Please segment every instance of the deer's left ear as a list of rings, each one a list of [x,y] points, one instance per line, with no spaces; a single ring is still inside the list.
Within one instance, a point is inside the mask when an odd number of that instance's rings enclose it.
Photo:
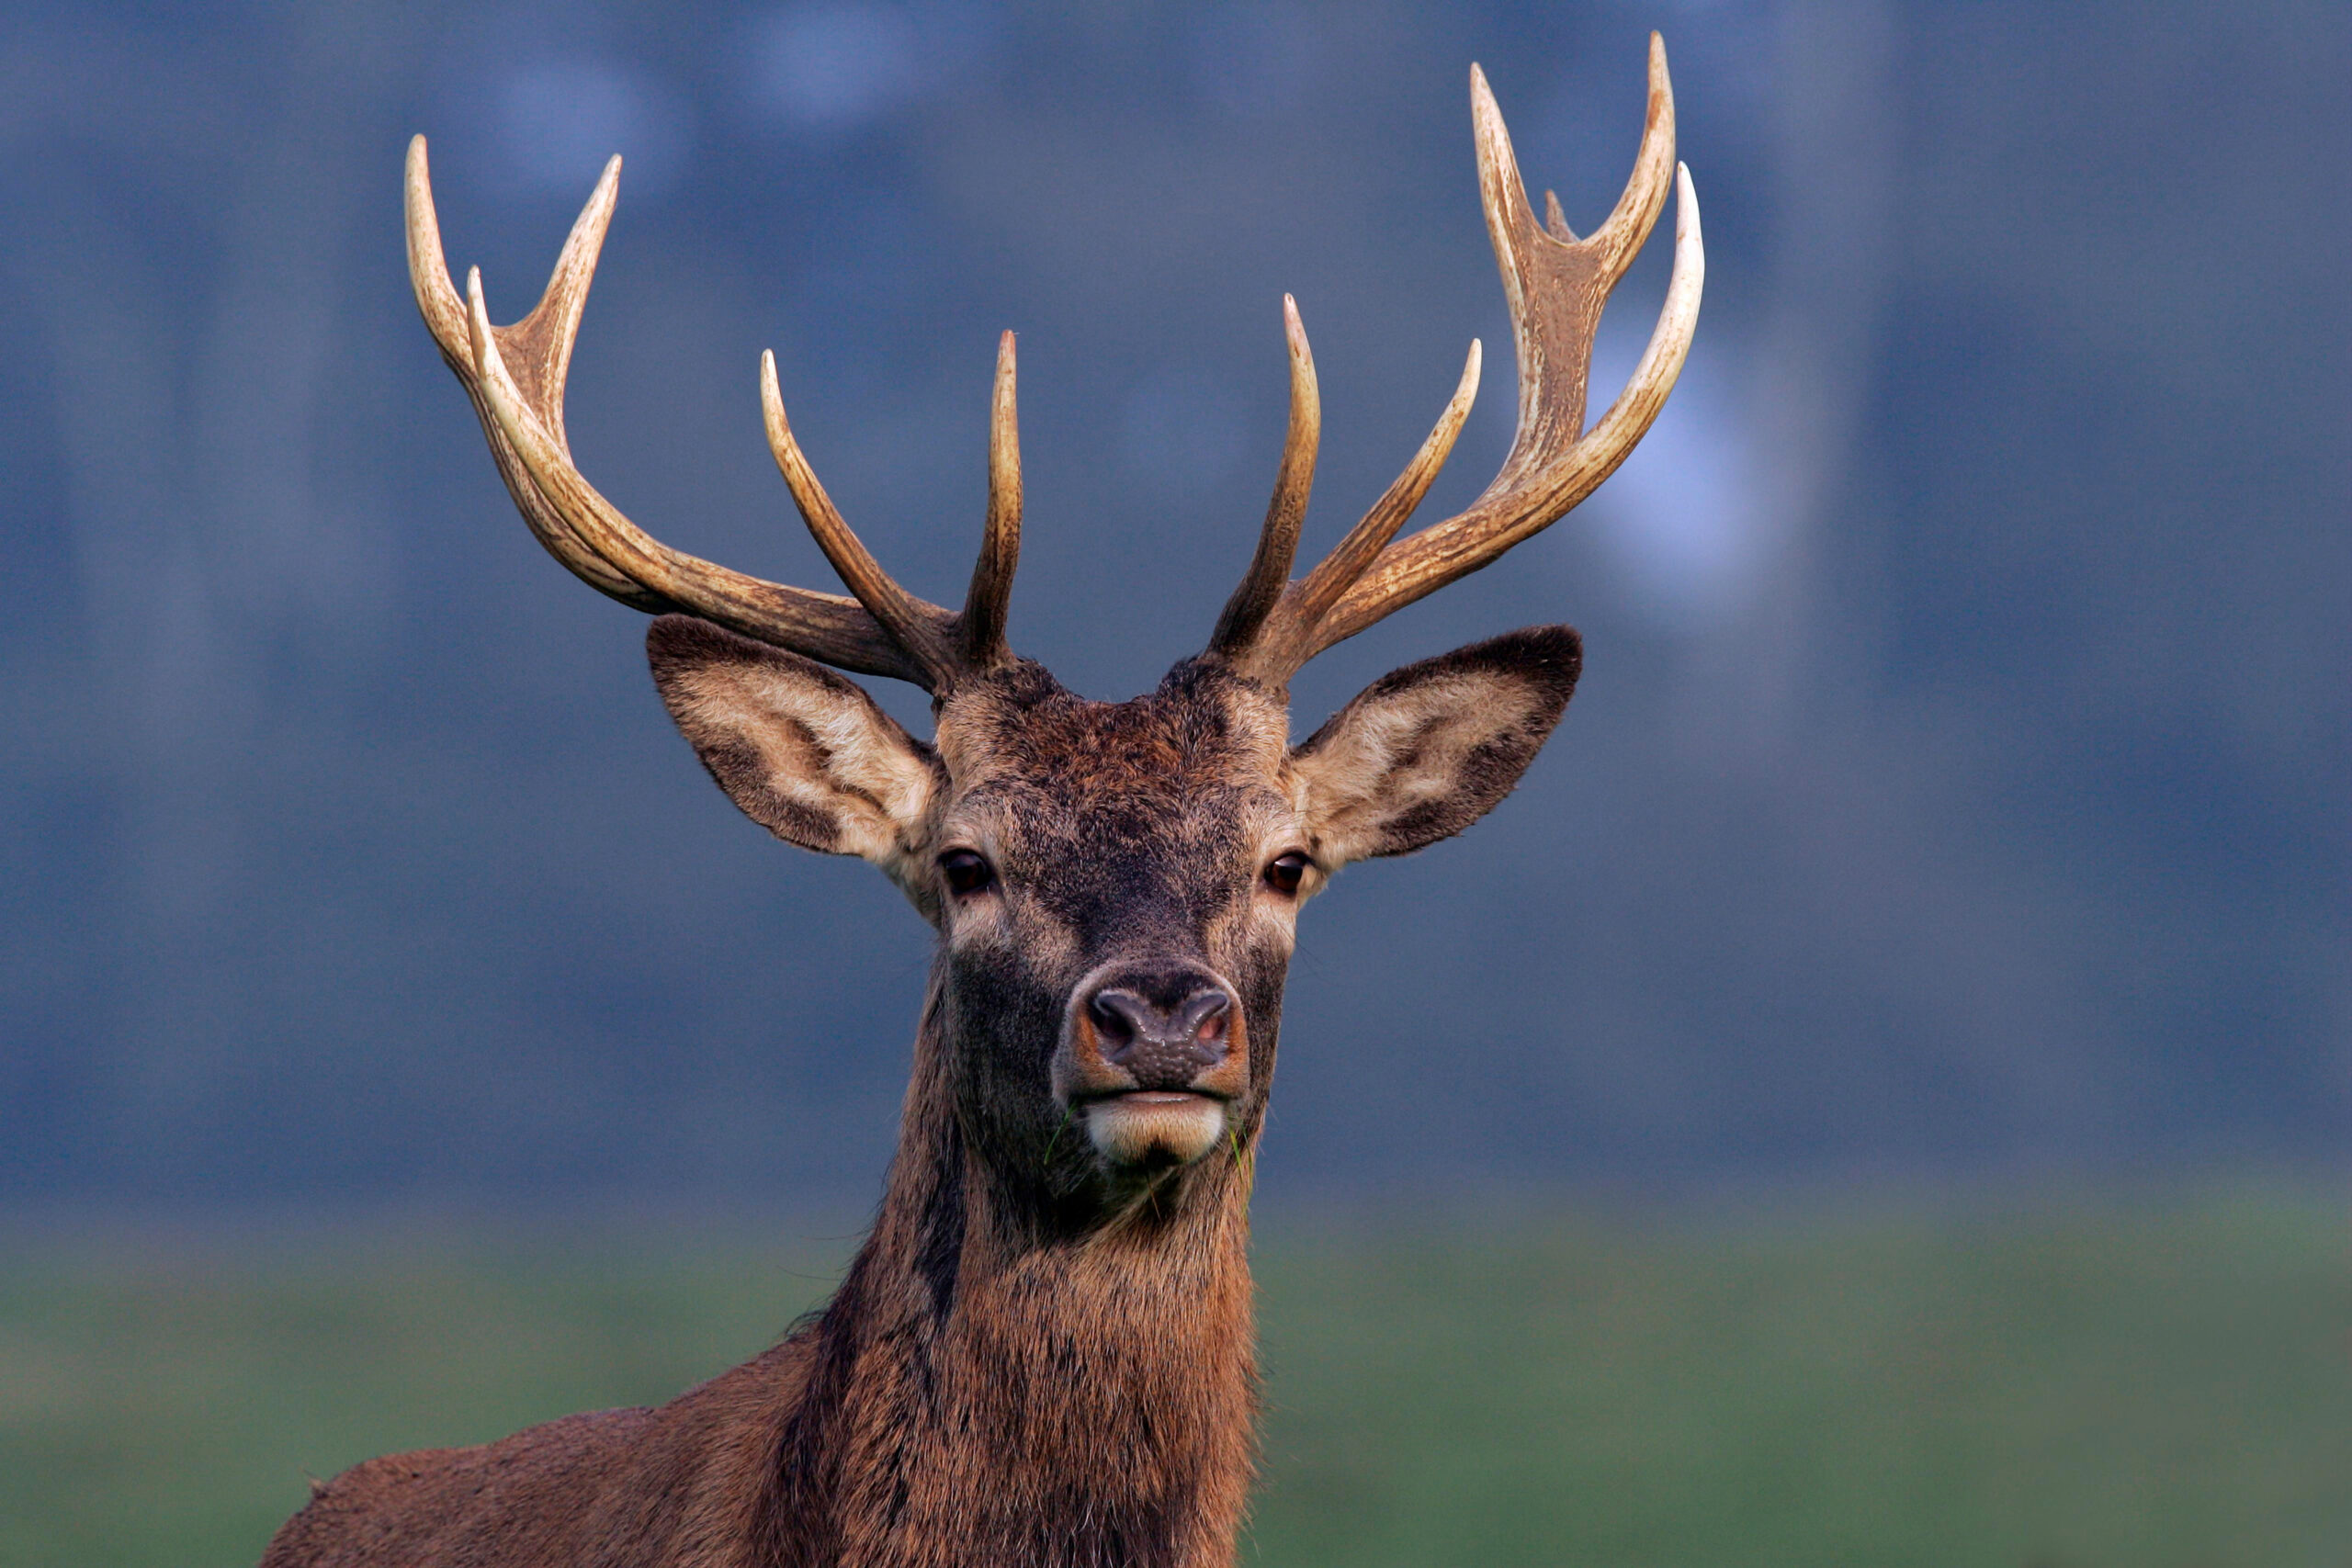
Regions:
[[[1459,833],[1508,795],[1563,714],[1580,670],[1580,639],[1569,626],[1526,628],[1393,671],[1367,688],[1292,752],[1293,767],[1306,787],[1306,808],[1316,859],[1327,871],[1363,858],[1407,852]]]

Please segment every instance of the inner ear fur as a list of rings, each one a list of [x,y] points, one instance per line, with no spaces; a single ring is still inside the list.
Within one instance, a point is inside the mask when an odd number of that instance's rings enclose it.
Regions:
[[[919,840],[937,788],[938,766],[931,748],[910,735],[855,683],[810,660],[746,638],[695,617],[673,614],[655,618],[648,633],[648,652],[654,681],[672,716],[719,786],[745,814],[785,840],[811,850],[857,855],[893,870]]]
[[[1329,871],[1353,860],[1408,852],[1458,833],[1484,816],[1510,792],[1560,719],[1580,671],[1580,638],[1570,626],[1527,627],[1394,671],[1364,690],[1291,752],[1293,768],[1307,787],[1306,807],[1317,861]]]

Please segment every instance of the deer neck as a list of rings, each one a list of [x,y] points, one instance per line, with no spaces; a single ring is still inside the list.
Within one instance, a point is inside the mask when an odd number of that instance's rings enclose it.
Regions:
[[[801,1404],[780,1436],[777,1562],[1228,1564],[1254,1464],[1256,1399],[1251,1286],[1247,1265],[1247,1168],[1216,1158],[1075,1220],[1069,1207],[974,1145],[952,1103],[944,1065],[955,1058],[928,1007],[899,1147],[876,1226],[819,1325]]]

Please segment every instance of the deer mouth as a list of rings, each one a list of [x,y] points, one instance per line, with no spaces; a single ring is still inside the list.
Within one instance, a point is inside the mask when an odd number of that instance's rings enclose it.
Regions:
[[[1189,1165],[1215,1148],[1225,1133],[1228,1101],[1223,1095],[1194,1090],[1137,1089],[1092,1097],[1075,1107],[1098,1154],[1109,1164],[1119,1167]]]

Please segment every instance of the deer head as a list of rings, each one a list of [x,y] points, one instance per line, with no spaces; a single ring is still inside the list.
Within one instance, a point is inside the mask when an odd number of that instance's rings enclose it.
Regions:
[[[1315,654],[1506,552],[1571,510],[1622,462],[1660,411],[1691,342],[1703,270],[1698,211],[1688,173],[1675,163],[1672,101],[1662,46],[1652,39],[1646,130],[1624,195],[1596,233],[1577,240],[1547,193],[1544,224],[1530,210],[1503,122],[1481,73],[1470,76],[1481,191],[1513,323],[1520,377],[1517,436],[1496,479],[1463,513],[1399,538],[1459,433],[1479,380],[1478,344],[1428,439],[1372,510],[1303,578],[1291,576],[1315,465],[1319,420],[1316,371],[1295,302],[1283,300],[1291,380],[1288,436],[1256,554],[1206,643],[1148,694],[1114,705],[1079,699],[1010,647],[1004,635],[1022,517],[1012,334],[1001,339],[994,388],[988,513],[969,592],[959,612],[914,598],[886,573],[837,512],[787,425],[772,355],[759,372],[768,442],[799,513],[853,597],[764,582],[670,548],[631,524],[574,467],[562,423],[565,369],[616,190],[619,158],[605,168],[535,310],[507,328],[489,322],[477,270],[461,302],[446,272],[421,136],[410,147],[406,194],[412,279],[426,322],[475,404],[499,470],[539,542],[592,587],[658,615],[648,640],[655,681],[677,724],[720,786],[749,817],[791,844],[867,859],[893,880],[939,931],[939,953],[910,1118],[951,1121],[979,1166],[1040,1224],[1088,1226],[1147,1190],[1170,1198],[1245,1168],[1270,1088],[1283,981],[1300,907],[1348,862],[1414,851],[1465,829],[1510,791],[1562,714],[1579,670],[1579,641],[1565,626],[1526,629],[1392,671],[1296,745],[1289,741],[1286,683]],[[1590,431],[1583,419],[1592,337],[1602,305],[1661,213],[1669,186],[1679,193],[1674,265],[1661,319],[1631,381]],[[837,670],[905,679],[933,694],[934,738],[911,736]]]

